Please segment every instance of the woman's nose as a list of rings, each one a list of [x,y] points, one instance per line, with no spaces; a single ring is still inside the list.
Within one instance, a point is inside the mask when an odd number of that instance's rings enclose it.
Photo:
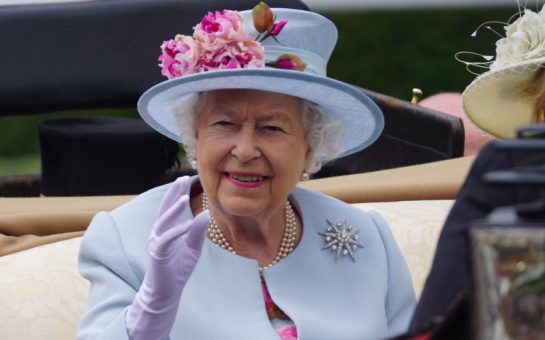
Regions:
[[[236,157],[240,162],[246,162],[259,157],[261,154],[258,147],[257,143],[257,139],[254,130],[249,128],[241,130],[239,137],[236,141],[234,146],[232,150],[232,155]]]

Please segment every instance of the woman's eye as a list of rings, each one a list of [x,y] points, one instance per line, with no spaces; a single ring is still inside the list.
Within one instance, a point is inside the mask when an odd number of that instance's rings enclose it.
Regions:
[[[232,122],[228,121],[217,121],[212,124],[212,125],[216,126],[225,127],[232,126],[233,124]]]
[[[269,125],[268,125],[263,128],[266,130],[272,132],[284,132],[283,128],[279,126]]]

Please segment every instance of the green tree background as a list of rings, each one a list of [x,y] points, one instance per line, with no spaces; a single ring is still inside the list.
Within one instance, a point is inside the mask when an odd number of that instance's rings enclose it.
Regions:
[[[440,92],[449,91],[462,92],[475,76],[465,70],[465,66],[455,60],[454,54],[459,51],[473,51],[485,54],[494,54],[495,42],[498,38],[495,33],[485,29],[480,31],[475,39],[469,36],[482,23],[489,20],[499,20],[506,21],[517,10],[514,3],[514,7],[419,10],[371,11],[323,12],[337,25],[339,32],[339,41],[328,66],[328,72],[331,77],[375,91],[406,100],[410,100],[412,87],[422,88],[425,97]],[[0,117],[0,176],[23,173],[40,173],[39,149],[37,127],[42,120],[58,117],[81,115],[110,115],[130,117],[139,117],[135,110],[99,110],[101,111],[65,112],[16,117],[12,116]],[[505,34],[502,26],[495,26],[498,32]]]

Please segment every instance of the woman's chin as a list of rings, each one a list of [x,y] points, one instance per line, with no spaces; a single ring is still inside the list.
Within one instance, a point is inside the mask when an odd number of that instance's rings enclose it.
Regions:
[[[220,200],[221,207],[223,212],[231,216],[244,217],[256,216],[268,209],[268,204],[259,200],[248,198],[235,198],[233,199],[228,199],[224,201]]]

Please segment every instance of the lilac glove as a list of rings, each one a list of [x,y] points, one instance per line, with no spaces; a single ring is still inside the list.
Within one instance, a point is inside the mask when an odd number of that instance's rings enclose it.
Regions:
[[[189,205],[189,191],[191,183],[190,177],[185,176],[177,179],[165,195],[160,205],[157,218],[148,243],[148,252],[149,256],[147,270],[142,284],[126,314],[126,328],[130,339],[167,339],[174,322],[183,289],[193,270],[201,253],[204,240],[206,236],[206,230],[210,216],[208,210],[202,212],[192,220],[182,221],[180,217],[182,213]]]

